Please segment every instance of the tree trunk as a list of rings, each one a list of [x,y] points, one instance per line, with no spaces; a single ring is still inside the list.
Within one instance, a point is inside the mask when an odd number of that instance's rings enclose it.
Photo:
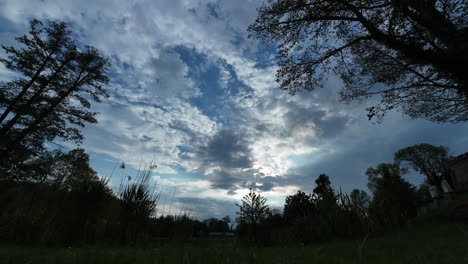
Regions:
[[[9,130],[14,126],[19,118],[24,115],[25,111],[24,108],[28,106],[28,105],[32,105],[36,99],[47,87],[51,81],[53,81],[55,78],[70,61],[69,59],[68,61],[63,63],[53,74],[53,75],[48,78],[47,81],[40,86],[39,90],[34,93],[34,94],[26,103],[16,114],[12,119],[8,120],[7,124],[3,127],[2,127],[0,131],[0,135],[2,136],[6,135]]]
[[[30,88],[36,81],[39,76],[44,69],[47,64],[50,60],[54,52],[53,52],[48,55],[43,63],[36,72],[28,83],[24,86],[22,90],[11,102],[7,108],[4,112],[0,117],[0,124],[2,123],[13,109],[14,107],[18,102],[26,93]]]
[[[79,87],[83,80],[85,80],[87,76],[83,78],[81,76],[84,70],[78,75],[76,80],[72,86],[51,105],[49,107],[47,110],[42,112],[41,114],[28,128],[21,132],[19,136],[14,140],[9,143],[4,151],[7,154],[13,147],[18,145],[29,135],[37,130],[37,128],[49,114],[53,112],[56,108],[59,105],[73,92]]]
[[[55,102],[45,111],[25,130],[13,141],[8,145],[7,146],[6,151],[8,152],[14,146],[20,144],[22,140],[23,140],[30,134],[36,131],[40,123],[42,123],[45,118],[69,95],[74,91],[74,89],[70,89]]]

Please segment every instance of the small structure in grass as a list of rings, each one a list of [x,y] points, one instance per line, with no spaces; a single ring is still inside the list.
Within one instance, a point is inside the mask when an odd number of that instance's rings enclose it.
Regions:
[[[449,184],[447,180],[442,181],[440,188],[437,186],[430,186],[429,191],[432,198],[430,202],[419,208],[419,214],[423,214],[431,211],[447,204],[453,199],[458,199],[456,198],[462,196],[468,192],[468,152],[451,159],[447,164],[450,169],[450,180],[453,184]],[[467,223],[468,219],[468,206],[462,211],[457,209],[456,211],[460,214],[462,214]],[[455,217],[458,218],[463,218],[461,217]]]

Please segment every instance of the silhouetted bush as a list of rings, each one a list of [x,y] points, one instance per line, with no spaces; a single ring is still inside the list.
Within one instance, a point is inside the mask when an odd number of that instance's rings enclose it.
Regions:
[[[397,164],[388,164],[384,163],[379,165],[375,168],[369,168],[366,173],[369,178],[369,188],[374,195],[369,207],[369,214],[373,222],[375,229],[384,229],[395,226],[401,225],[409,219],[415,217],[417,213],[418,197],[415,187],[406,181],[400,176],[406,172]]]
[[[382,164],[375,168],[370,168],[367,172],[369,179],[369,187],[372,191],[373,197],[368,196],[364,191],[354,190],[348,195],[340,191],[334,191],[328,176],[323,174],[316,179],[316,187],[311,195],[300,191],[286,198],[283,214],[269,214],[254,226],[252,221],[249,226],[240,221],[237,230],[240,238],[250,239],[254,238],[256,242],[269,243],[276,241],[286,242],[287,241],[305,244],[316,242],[321,242],[334,239],[354,239],[378,232],[381,232],[402,224],[416,216],[417,206],[423,203],[424,189],[416,193],[416,188],[401,178],[401,174],[406,172],[396,164]]]
[[[185,238],[207,235],[206,226],[199,221],[192,219],[187,214],[181,214],[177,216],[162,216],[157,219],[155,214],[159,196],[150,185],[151,172],[155,165],[150,164],[142,170],[137,173],[134,180],[122,185],[120,193],[115,194],[108,186],[108,179],[99,178],[90,167],[88,155],[81,148],[65,153],[57,151],[45,157],[43,162],[36,160],[33,164],[49,164],[49,170],[40,170],[43,174],[39,177],[29,177],[25,174],[15,178],[7,177],[0,181],[0,240],[5,242],[26,243],[65,244],[102,242],[111,243],[135,243],[162,239]],[[37,172],[37,169],[28,169],[29,173]],[[223,229],[228,228],[227,224],[218,219],[224,224]]]
[[[66,153],[56,151],[30,162],[17,177],[4,177],[0,182],[0,240],[7,242],[56,244],[60,245],[82,243],[131,243],[164,242],[172,239],[181,240],[197,237],[208,237],[211,232],[225,232],[230,231],[228,216],[222,219],[211,218],[202,222],[193,219],[187,214],[156,216],[159,195],[150,183],[151,172],[155,165],[150,164],[138,172],[133,180],[129,176],[125,182],[123,176],[118,192],[114,193],[108,186],[108,179],[101,178],[90,168],[88,155],[81,149],[76,149]],[[289,242],[306,244],[336,239],[352,239],[385,231],[405,223],[410,219],[416,216],[417,208],[428,200],[426,184],[417,189],[401,177],[406,171],[397,164],[382,164],[367,170],[372,197],[359,190],[353,190],[350,195],[333,190],[329,177],[322,173],[315,182],[316,186],[311,194],[300,191],[286,198],[283,213],[269,208],[265,197],[252,191],[242,199],[238,213],[236,234],[239,240],[264,245]]]

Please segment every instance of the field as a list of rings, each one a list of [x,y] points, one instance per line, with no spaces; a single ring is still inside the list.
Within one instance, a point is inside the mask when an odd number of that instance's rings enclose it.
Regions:
[[[212,263],[363,263],[409,263],[413,264],[422,263],[426,264],[435,263],[468,263],[468,226],[432,221],[417,221],[397,231],[378,237],[352,241],[337,241],[321,244],[303,246],[297,245],[260,247],[241,245],[236,245],[213,241],[208,244],[195,243],[176,243],[162,247],[143,246],[133,247],[121,247],[100,246],[55,248],[39,247],[24,247],[5,245],[0,248],[0,263],[22,263],[26,264],[41,263],[67,263],[71,264],[86,263],[116,263],[120,264],[129,263],[197,263],[201,264]]]

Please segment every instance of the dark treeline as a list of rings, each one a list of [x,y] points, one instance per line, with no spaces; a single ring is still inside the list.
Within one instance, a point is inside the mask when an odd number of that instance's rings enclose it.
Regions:
[[[24,175],[19,179],[0,179],[0,240],[19,243],[64,244],[89,243],[131,243],[146,242],[173,239],[184,239],[198,237],[206,237],[211,232],[228,232],[230,219],[226,217],[222,219],[211,218],[202,222],[194,219],[187,214],[157,216],[158,202],[159,195],[153,191],[155,186],[151,186],[149,179],[153,166],[148,166],[140,171],[131,181],[121,185],[118,192],[114,193],[108,186],[108,179],[99,178],[93,170],[89,167],[88,156],[82,149],[76,149],[66,153],[56,151],[48,160],[35,161],[47,167],[42,171],[38,171],[30,177]]]
[[[214,218],[198,221],[185,214],[174,216],[157,216],[159,196],[149,178],[155,165],[149,164],[130,180],[125,177],[115,193],[108,185],[109,178],[100,178],[89,165],[89,156],[81,149],[75,149],[66,153],[55,151],[50,155],[34,160],[28,169],[31,174],[22,174],[14,178],[3,178],[0,183],[0,240],[18,243],[72,244],[81,243],[118,243],[127,244],[163,241],[171,239],[188,239],[208,237],[212,232],[220,233],[232,231],[229,217],[218,219]],[[430,201],[429,188],[439,190],[440,185],[452,177],[445,163],[451,161],[446,148],[420,144],[399,150],[395,155],[395,163],[383,163],[367,170],[369,194],[362,190],[353,190],[349,195],[333,189],[328,175],[322,174],[315,181],[316,186],[311,194],[300,191],[286,198],[283,211],[270,210],[265,197],[252,191],[242,199],[239,208],[236,230],[238,240],[263,244],[276,243],[302,243],[321,242],[332,239],[353,239],[384,232],[405,224],[417,215],[418,208]],[[401,177],[410,169],[419,170],[429,164],[435,173],[426,172],[426,181],[417,188]],[[419,156],[433,158],[421,163],[415,162]],[[439,157],[433,152],[443,152]]]
[[[328,175],[322,174],[316,180],[317,186],[311,194],[300,191],[286,198],[283,214],[268,212],[256,221],[251,221],[240,218],[238,228],[240,237],[262,243],[281,241],[300,242],[300,243],[321,242],[337,238],[344,239],[359,238],[369,234],[375,234],[383,232],[389,229],[403,224],[410,219],[416,216],[418,207],[424,203],[424,195],[420,196],[416,188],[401,178],[400,174],[393,172],[389,164],[381,164],[378,169],[378,178],[369,183],[375,186],[372,191],[373,197],[369,196],[365,191],[355,189],[349,195],[333,190]],[[253,192],[243,198],[248,200],[260,195]],[[266,199],[260,196],[260,199]]]
[[[349,195],[332,188],[329,176],[322,174],[315,181],[316,186],[310,194],[299,190],[296,194],[286,197],[283,213],[271,211],[267,205],[267,199],[254,191],[243,197],[242,203],[238,204],[239,212],[237,231],[240,238],[259,243],[290,242],[308,243],[313,242],[321,242],[333,239],[351,239],[360,238],[370,235],[378,235],[405,224],[418,215],[418,209],[432,201],[430,190],[434,191],[436,197],[442,195],[443,191],[441,185],[446,184],[454,189],[452,173],[448,165],[453,158],[448,156],[448,150],[444,147],[438,147],[427,144],[420,144],[401,149],[395,153],[395,163],[383,163],[367,169],[368,187],[370,195],[362,190],[354,189]],[[402,177],[410,168],[426,176],[426,180],[417,188]]]

